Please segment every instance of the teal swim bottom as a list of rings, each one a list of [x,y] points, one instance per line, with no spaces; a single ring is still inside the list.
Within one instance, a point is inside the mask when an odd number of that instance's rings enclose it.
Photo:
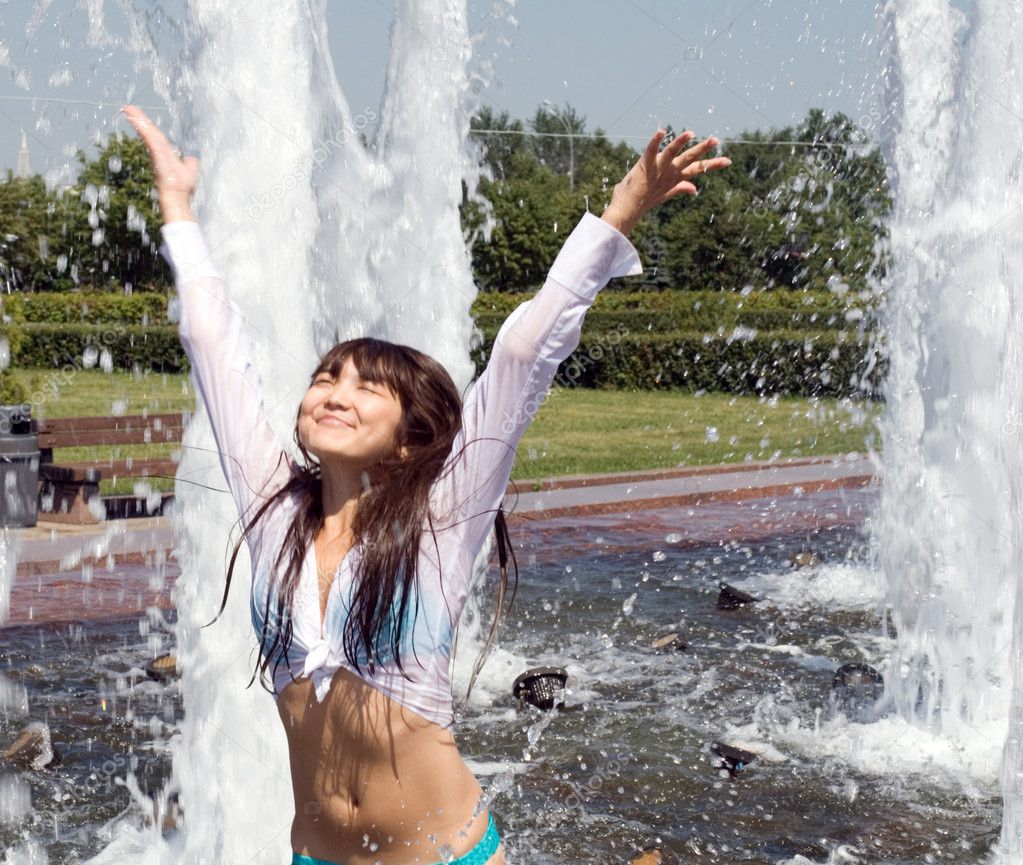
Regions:
[[[462,856],[449,861],[448,865],[484,865],[496,851],[501,840],[492,816],[488,812],[488,827],[483,837],[472,849]],[[310,857],[293,851],[292,865],[342,865],[328,860]],[[437,865],[444,865],[444,863],[437,863]]]

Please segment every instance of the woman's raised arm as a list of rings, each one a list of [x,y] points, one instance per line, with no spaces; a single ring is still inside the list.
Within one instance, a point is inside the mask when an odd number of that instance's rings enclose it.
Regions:
[[[694,134],[685,131],[661,150],[665,132],[658,129],[633,169],[615,187],[611,201],[600,220],[588,212],[566,241],[539,292],[509,315],[496,337],[487,367],[472,385],[463,408],[463,428],[456,439],[449,468],[436,485],[438,513],[451,513],[465,534],[466,544],[474,556],[484,541],[503,497],[514,462],[516,445],[541,405],[559,367],[578,346],[585,314],[598,293],[611,278],[641,273],[641,263],[627,235],[643,214],[677,195],[697,193],[693,180],[704,173],[726,167],[731,161],[725,157],[703,159],[720,142],[711,137],[685,150]]]
[[[163,219],[161,251],[172,268],[180,306],[179,329],[181,341],[191,364],[196,386],[209,416],[224,474],[240,515],[247,519],[265,496],[284,483],[292,470],[283,448],[266,419],[261,382],[252,360],[251,343],[245,330],[243,313],[229,295],[191,210],[190,199],[197,183],[199,162],[195,157],[182,157],[165,136],[140,109],[129,105],[121,110],[144,142],[152,162]]]

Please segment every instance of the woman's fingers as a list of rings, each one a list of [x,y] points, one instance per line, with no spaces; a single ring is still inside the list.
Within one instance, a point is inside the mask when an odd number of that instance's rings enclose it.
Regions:
[[[684,180],[678,183],[667,191],[657,202],[658,206],[680,194],[687,194],[694,195],[698,194],[698,189],[692,182]]]
[[[664,201],[681,193],[696,193],[696,187],[689,182],[701,174],[726,167],[732,163],[727,157],[701,158],[716,148],[720,142],[718,138],[711,136],[684,150],[683,149],[696,135],[688,130],[682,133],[665,147],[661,153],[661,162],[662,182],[669,184]]]
[[[686,194],[692,195],[698,192],[693,180],[698,175],[731,165],[729,157],[702,158],[720,144],[719,138],[710,137],[684,150],[696,135],[690,129],[681,133],[661,150],[661,145],[667,132],[659,128],[649,140],[640,159],[632,166],[624,178],[615,186],[611,200],[602,218],[627,235],[639,220],[653,208],[679,195]]]
[[[669,175],[665,178],[672,187],[667,194],[666,200],[682,193],[696,194],[698,191],[693,182],[703,174],[728,167],[732,163],[728,157],[717,157],[710,159],[699,160],[690,163],[681,168],[674,164],[675,171],[674,175]]]
[[[700,160],[689,165],[682,171],[682,175],[687,178],[692,178],[711,171],[722,169],[731,165],[731,160],[727,157],[715,157],[715,158],[704,160]]]
[[[164,134],[147,116],[142,110],[133,105],[126,105],[121,110],[141,138],[152,158],[173,152],[173,148]]]
[[[160,129],[135,105],[126,105],[120,110],[136,130],[148,152],[153,168],[156,186],[161,198],[180,198],[187,201],[195,187],[198,175],[199,160],[194,157],[182,157]]]
[[[714,149],[721,142],[715,137],[709,137],[678,155],[674,160],[675,164],[682,169],[688,164],[697,160]]]
[[[678,135],[666,146],[662,152],[664,159],[671,160],[675,158],[686,144],[695,137],[695,133],[690,130],[686,130]]]
[[[655,164],[659,151],[661,142],[667,134],[666,130],[658,129],[652,136],[645,149],[642,160],[648,164]]]

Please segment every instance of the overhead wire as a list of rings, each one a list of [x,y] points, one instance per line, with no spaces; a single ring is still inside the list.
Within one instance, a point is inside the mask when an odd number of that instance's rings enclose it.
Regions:
[[[830,147],[846,147],[866,144],[869,142],[832,142],[793,140],[766,140],[735,138],[720,138],[721,143],[726,144],[773,146]],[[470,134],[503,135],[515,135],[529,137],[588,139],[595,139],[599,133],[542,132],[519,129],[508,129],[476,128],[468,130]],[[42,101],[93,106],[103,108],[120,108],[122,103],[105,102],[59,97],[24,95],[0,95],[0,100],[31,101]],[[649,135],[615,135],[613,139],[624,141],[649,141]],[[166,106],[138,106],[147,111],[167,111]],[[605,133],[600,133],[601,136],[611,138]]]

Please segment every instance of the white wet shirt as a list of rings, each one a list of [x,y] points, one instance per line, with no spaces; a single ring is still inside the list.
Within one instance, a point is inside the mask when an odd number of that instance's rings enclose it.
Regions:
[[[564,244],[541,290],[511,313],[498,333],[486,369],[469,388],[463,405],[462,426],[440,478],[431,489],[430,504],[435,517],[436,545],[428,528],[423,531],[414,599],[407,611],[400,657],[408,680],[386,652],[371,674],[360,656],[361,675],[344,657],[342,636],[361,551],[357,543],[342,560],[330,590],[322,630],[314,547],[308,548],[292,607],[292,644],[274,676],[275,696],[294,678],[311,677],[318,701],[327,695],[333,674],[343,666],[412,711],[444,727],[452,726],[451,645],[471,581],[473,563],[491,529],[511,474],[516,444],[538,410],[561,362],[577,347],[586,311],[609,278],[642,272],[637,252],[622,233],[588,212]],[[197,223],[177,220],[162,226],[162,252],[173,269],[180,306],[179,330],[199,393],[207,409],[229,489],[246,523],[269,494],[283,486],[294,469],[266,419],[261,381],[255,368],[241,310],[229,296]],[[258,637],[266,619],[276,618],[276,575],[270,572],[297,504],[292,496],[280,507],[272,507],[246,537],[252,562],[251,615]]]

